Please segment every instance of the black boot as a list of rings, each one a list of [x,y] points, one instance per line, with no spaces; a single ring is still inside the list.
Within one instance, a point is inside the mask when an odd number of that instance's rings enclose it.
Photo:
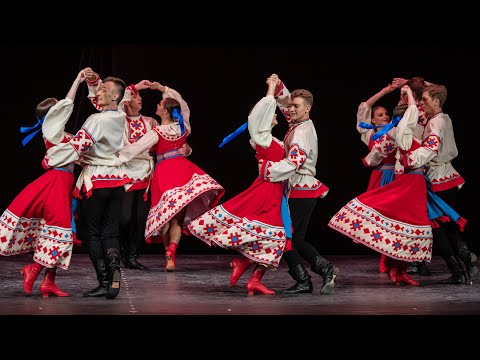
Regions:
[[[473,281],[477,276],[479,272],[479,270],[476,264],[477,264],[477,258],[476,254],[470,251],[467,246],[463,246],[459,249],[458,254],[458,256],[460,259],[465,265],[470,281]]]
[[[106,255],[108,267],[108,283],[106,297],[108,299],[113,299],[119,294],[120,288],[121,277],[120,266],[120,253],[119,249],[113,248],[109,248]]]
[[[99,241],[86,241],[85,244],[89,252],[89,256],[92,263],[96,272],[96,276],[99,283],[99,286],[92,290],[84,293],[83,294],[84,297],[98,297],[105,296],[107,292],[108,279],[107,272],[106,264],[103,251],[103,247]]]
[[[442,284],[455,284],[457,285],[462,284],[466,284],[466,276],[462,267],[460,263],[454,256],[450,256],[446,261],[447,265],[449,269],[452,273],[452,276],[449,278],[440,282]]]
[[[311,281],[311,277],[308,273],[303,264],[298,264],[287,271],[297,283],[283,292],[287,294],[312,293],[313,289],[313,286]]]
[[[99,282],[99,286],[92,290],[84,293],[83,294],[84,297],[101,297],[106,296],[107,292],[108,281],[107,274],[106,264],[104,259],[97,259],[94,264],[94,266],[97,276]]]
[[[136,260],[138,256],[133,254],[128,255],[123,262],[126,268],[141,270],[145,270],[149,268],[140,263]]]
[[[334,289],[334,283],[337,273],[338,275],[339,269],[331,265],[326,259],[319,255],[317,255],[314,260],[311,266],[311,270],[316,273],[323,277],[323,284],[322,288],[320,292],[323,294],[331,294]]]
[[[417,262],[418,275],[423,276],[431,276],[431,273],[426,265],[425,261],[420,261],[422,262]]]
[[[120,252],[121,256],[120,257],[121,262],[124,266],[125,267],[127,268],[127,250],[122,247],[122,248]]]
[[[411,262],[410,264],[409,262],[406,272],[409,274],[418,273],[419,269],[418,264],[417,262]]]
[[[124,258],[122,258],[122,262],[126,268],[141,270],[149,269],[147,267],[137,261],[137,259],[145,241],[144,236],[144,228],[141,232],[139,227],[136,231],[132,232],[131,231],[127,232],[127,237],[123,237],[124,251]],[[138,234],[141,233],[141,236]]]

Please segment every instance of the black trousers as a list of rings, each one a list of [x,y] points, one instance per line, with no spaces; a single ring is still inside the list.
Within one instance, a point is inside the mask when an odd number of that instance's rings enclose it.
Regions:
[[[307,260],[311,265],[315,262],[314,258],[320,255],[316,248],[305,240],[310,219],[315,207],[317,200],[316,198],[295,198],[293,199],[289,199],[289,204],[290,214],[292,222],[293,232],[292,242],[293,246],[293,250],[284,253],[283,257],[290,268],[303,263],[303,259]]]
[[[102,248],[104,257],[108,249],[118,249],[120,252],[120,222],[125,195],[124,186],[112,188],[93,189],[91,197],[82,199],[82,214],[87,248],[91,253],[93,248],[98,249]]]
[[[145,231],[146,223],[150,207],[150,199],[144,200],[145,189],[126,192],[123,207],[120,227],[121,229],[121,245],[126,257],[136,258],[142,250],[145,243]]]

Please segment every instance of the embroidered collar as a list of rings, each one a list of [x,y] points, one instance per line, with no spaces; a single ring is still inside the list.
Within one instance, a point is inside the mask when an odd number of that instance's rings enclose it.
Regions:
[[[307,120],[298,121],[300,122],[289,123],[289,127],[293,127],[299,125],[308,121],[311,121],[311,119],[305,119]]]

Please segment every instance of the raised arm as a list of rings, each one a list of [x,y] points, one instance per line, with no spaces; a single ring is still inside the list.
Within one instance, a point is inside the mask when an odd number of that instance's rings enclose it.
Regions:
[[[79,72],[70,89],[66,97],[67,98],[71,99],[73,102],[75,99],[76,93],[78,89],[78,86],[88,77],[93,75],[93,71],[91,68],[87,67]]]
[[[101,107],[97,105],[96,96],[97,92],[101,89],[102,81],[97,73],[92,70],[92,73],[86,78],[86,82],[88,87],[88,93],[87,97],[88,97],[92,104],[97,110],[101,110]]]
[[[65,126],[73,111],[73,104],[78,87],[85,79],[88,73],[93,71],[89,68],[85,68],[80,71],[70,87],[65,99],[61,100],[49,110],[42,125],[42,132],[45,140],[55,145],[61,143],[65,137]]]
[[[248,117],[248,128],[250,136],[254,143],[266,148],[270,146],[272,139],[271,128],[272,130],[272,121],[275,114],[276,106],[276,102],[274,96],[274,91],[279,81],[271,77],[267,79],[268,89],[265,97],[260,100],[254,107],[251,113]]]
[[[167,86],[165,86],[157,82],[153,82],[150,89],[158,90],[163,93],[163,98],[172,98],[176,100],[180,103],[181,111],[183,117],[183,121],[187,132],[190,134],[191,132],[191,128],[189,120],[190,116],[190,110],[187,103],[177,91]]]
[[[408,151],[411,147],[413,140],[413,130],[417,124],[418,120],[419,112],[414,98],[413,93],[409,86],[406,85],[402,87],[402,95],[406,96],[408,100],[408,107],[402,119],[398,125],[397,130],[396,141],[399,147],[404,151]]]
[[[268,78],[273,78],[271,79],[277,80],[277,84],[276,88],[274,92],[274,96],[277,102],[277,105],[287,121],[289,121],[290,117],[288,110],[288,106],[290,99],[290,93],[289,91],[284,84],[279,78],[277,74],[273,74]]]
[[[395,88],[392,84],[388,84],[388,85],[375,94],[367,100],[359,105],[357,112],[357,130],[361,135],[361,139],[368,147],[370,139],[374,132],[374,129],[363,128],[358,125],[362,122],[368,124],[372,124],[372,109],[375,103],[384,96],[389,93],[395,90]]]

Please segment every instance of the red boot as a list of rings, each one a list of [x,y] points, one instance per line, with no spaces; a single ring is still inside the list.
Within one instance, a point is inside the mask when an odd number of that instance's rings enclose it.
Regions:
[[[69,294],[63,291],[58,288],[54,281],[55,280],[56,272],[56,268],[51,269],[47,268],[46,270],[45,277],[43,281],[40,286],[40,291],[43,297],[48,297],[50,293],[51,294],[60,297],[65,297],[69,296]]]
[[[382,273],[387,273],[389,269],[388,268],[386,262],[387,256],[385,254],[381,254],[381,256],[379,264],[379,272]]]
[[[394,259],[387,256],[385,256],[385,265],[387,269],[387,273],[389,278],[393,283],[397,285],[397,282],[396,277],[400,261]]]
[[[252,295],[256,292],[266,295],[275,295],[275,291],[269,289],[260,282],[260,281],[263,276],[265,272],[265,268],[261,268],[257,267],[252,274],[252,275],[246,285],[246,288],[248,292],[248,295]]]
[[[394,283],[398,286],[396,278],[397,272],[397,268],[393,267],[394,268],[389,268],[388,273],[389,279]]]
[[[30,294],[32,290],[35,281],[41,271],[41,270],[45,267],[35,262],[33,264],[27,265],[20,271],[24,278],[23,282],[23,286],[24,290],[27,294]]]
[[[230,277],[230,282],[232,286],[235,286],[238,281],[240,278],[244,273],[253,263],[252,261],[245,257],[240,257],[242,258],[234,258],[230,263],[230,267],[234,268]]]
[[[165,253],[167,262],[166,261],[165,271],[170,272],[174,272],[175,270],[175,256],[178,245],[177,243],[171,242],[170,241],[168,248],[167,248]]]
[[[403,264],[398,268],[396,276],[396,285],[400,285],[400,283],[404,283],[406,285],[420,286],[420,283],[414,280],[408,275],[406,271],[408,264],[407,262],[402,261]]]

